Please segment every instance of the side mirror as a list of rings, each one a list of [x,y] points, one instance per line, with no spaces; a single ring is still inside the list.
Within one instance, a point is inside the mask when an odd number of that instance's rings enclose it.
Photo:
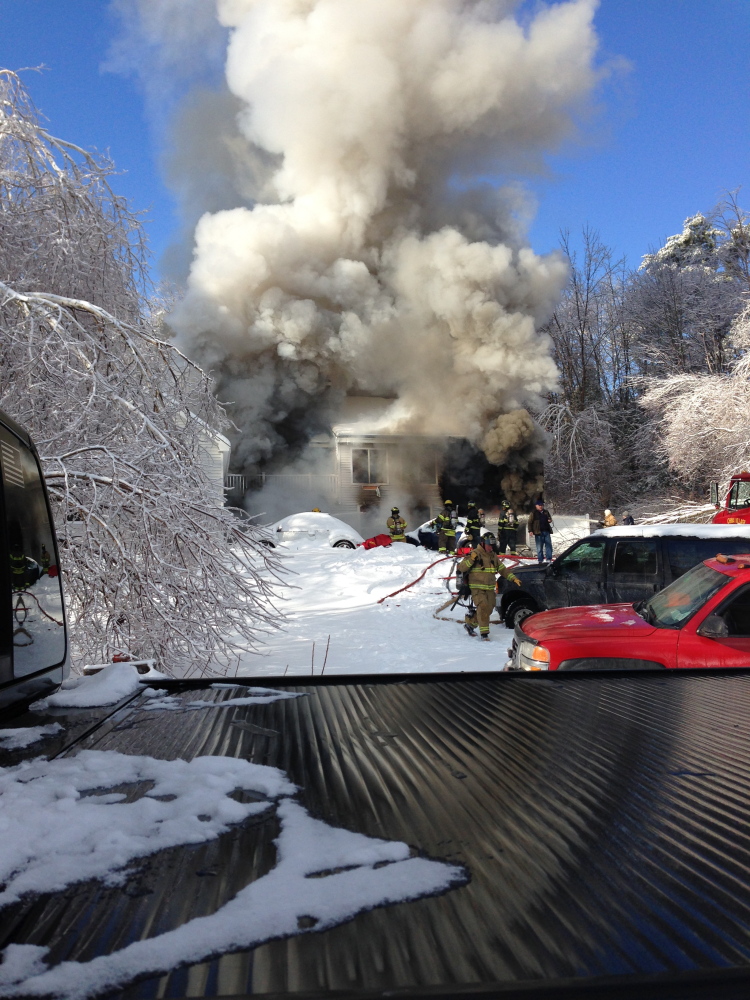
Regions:
[[[712,505],[717,506],[719,505],[718,482],[710,482],[710,501]]]
[[[716,639],[729,637],[729,630],[726,621],[718,614],[710,614],[698,629],[697,634],[703,637]]]

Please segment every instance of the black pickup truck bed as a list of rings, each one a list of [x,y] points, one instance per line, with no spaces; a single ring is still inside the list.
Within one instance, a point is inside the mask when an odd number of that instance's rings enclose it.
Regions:
[[[290,679],[266,684],[306,694],[299,698],[217,711],[145,711],[141,695],[114,709],[27,716],[6,725],[63,721],[66,732],[43,752],[71,755],[86,747],[170,759],[222,754],[280,767],[301,789],[299,800],[312,815],[338,827],[411,845],[425,855],[466,866],[470,881],[443,894],[371,910],[325,932],[305,933],[206,961],[128,986],[117,995],[127,998],[224,996],[369,997],[638,998],[747,997],[750,988],[750,672],[679,675],[543,676],[473,675]],[[134,879],[116,888],[85,882],[63,892],[29,898],[2,911],[0,942],[49,945],[51,964],[63,959],[90,960],[214,910],[274,865],[274,817],[240,825],[210,844],[166,851],[145,860]],[[3,765],[40,753],[34,746],[21,753],[0,753]],[[173,686],[180,700],[196,699],[196,683]],[[223,701],[237,691],[203,688],[199,696]]]

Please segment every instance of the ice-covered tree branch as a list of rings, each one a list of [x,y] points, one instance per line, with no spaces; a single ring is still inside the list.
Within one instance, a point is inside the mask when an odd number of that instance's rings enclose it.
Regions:
[[[271,621],[270,604],[274,568],[259,529],[242,530],[233,512],[224,507],[222,487],[205,472],[207,453],[227,421],[213,394],[210,378],[162,337],[145,296],[144,244],[139,220],[108,187],[111,165],[43,131],[16,75],[0,71],[0,406],[31,431],[40,450],[62,548],[62,565],[73,628],[73,647],[78,661],[101,661],[118,652],[157,657],[167,671],[181,676],[205,669],[230,670],[237,657]]]

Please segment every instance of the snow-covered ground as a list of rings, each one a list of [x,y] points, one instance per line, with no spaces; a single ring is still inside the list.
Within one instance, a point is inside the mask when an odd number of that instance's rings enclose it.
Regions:
[[[258,676],[333,674],[497,670],[503,666],[513,633],[498,624],[491,626],[491,642],[469,637],[462,626],[463,608],[446,609],[439,614],[455,621],[436,620],[433,614],[448,598],[445,579],[453,562],[443,561],[429,569],[419,583],[380,604],[379,600],[407,585],[439,558],[439,553],[401,543],[384,548],[348,550],[319,547],[281,549],[288,576],[277,603],[280,614],[280,631],[269,635],[258,653],[245,656],[239,674]]]

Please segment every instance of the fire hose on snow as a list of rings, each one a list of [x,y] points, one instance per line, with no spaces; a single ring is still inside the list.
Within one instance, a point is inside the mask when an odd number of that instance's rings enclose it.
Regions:
[[[430,569],[441,562],[446,561],[453,557],[449,556],[445,556],[428,565],[422,573],[415,579],[408,584],[394,592],[381,598],[376,602],[379,604],[388,599],[395,596],[411,587],[422,580],[428,571]]]
[[[458,560],[457,556],[443,556],[428,565],[419,576],[406,585],[391,593],[381,598],[376,602],[379,604],[409,589],[422,580],[430,569],[442,562],[452,560],[453,564],[451,571],[446,578],[446,587],[451,595],[448,600],[433,612],[433,617],[437,620],[462,623],[462,619],[451,618],[439,615],[444,610],[450,605],[452,610],[457,604],[468,609],[471,605],[463,604],[461,600],[462,595],[460,591],[456,594],[450,590],[450,581],[456,577],[455,570]],[[515,566],[521,561],[523,557],[511,556],[506,561],[512,561]],[[494,622],[503,624],[499,618]]]

